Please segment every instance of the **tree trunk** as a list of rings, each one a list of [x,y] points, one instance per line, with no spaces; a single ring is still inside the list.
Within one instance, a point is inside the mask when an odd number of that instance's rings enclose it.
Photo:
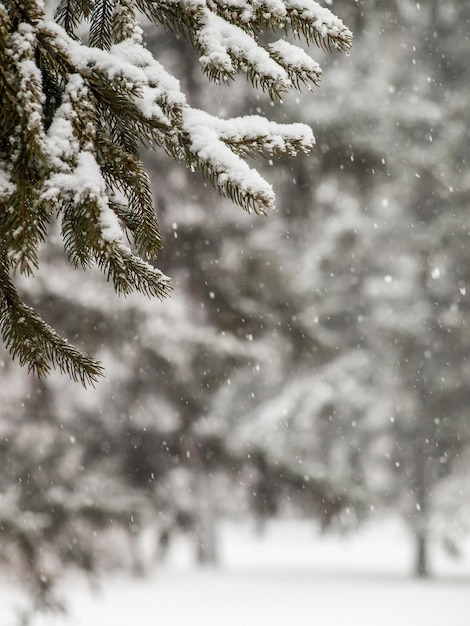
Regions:
[[[216,546],[215,531],[212,520],[206,526],[202,526],[198,529],[197,544],[197,563],[204,565],[214,565],[218,562]]]
[[[196,477],[196,487],[198,494],[198,518],[196,522],[195,536],[197,547],[197,560],[199,564],[204,564],[213,565],[217,563],[216,518],[215,506],[211,489],[211,480],[210,475],[203,471],[199,471]]]
[[[430,576],[429,561],[428,543],[428,539],[425,533],[419,533],[416,538],[416,551],[415,572],[415,576],[419,578],[427,578]]]

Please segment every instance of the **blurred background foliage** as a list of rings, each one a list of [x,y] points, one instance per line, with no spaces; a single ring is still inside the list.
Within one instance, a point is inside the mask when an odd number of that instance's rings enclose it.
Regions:
[[[29,377],[3,354],[0,396],[0,523],[2,568],[31,586],[34,602],[55,607],[54,584],[68,567],[94,571],[123,565],[141,573],[164,554],[175,533],[188,533],[194,538],[195,558],[208,562],[217,559],[216,524],[224,516],[256,518],[259,528],[268,517],[289,515],[309,517],[327,531],[353,531],[371,515],[400,515],[416,541],[415,574],[425,576],[430,573],[429,542],[442,541],[455,553],[470,523],[468,500],[470,376],[470,245],[469,102],[470,5],[460,0],[336,0],[328,3],[355,33],[354,49],[347,58],[318,53],[324,72],[321,88],[274,106],[241,79],[226,87],[208,86],[186,44],[162,32],[148,32],[147,40],[165,66],[178,75],[192,102],[221,116],[262,112],[265,107],[281,122],[300,116],[314,128],[318,143],[312,156],[262,166],[277,191],[278,211],[266,218],[246,215],[221,198],[199,178],[160,154],[147,154],[165,250],[157,265],[173,278],[173,294],[162,303],[135,296],[119,300],[98,273],[73,271],[53,244],[42,251],[48,267],[32,282],[22,279],[24,296],[59,330],[103,361],[107,378],[88,391],[56,374],[41,382]],[[139,537],[150,529],[154,538],[152,553],[140,549]]]

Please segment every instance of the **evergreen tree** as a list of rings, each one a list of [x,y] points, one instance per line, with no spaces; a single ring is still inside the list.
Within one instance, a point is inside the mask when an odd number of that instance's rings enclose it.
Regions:
[[[28,594],[21,623],[27,624],[31,615],[40,611],[62,611],[66,607],[56,586],[66,570],[77,569],[90,573],[118,564],[131,561],[128,537],[133,535],[141,516],[149,506],[137,490],[130,487],[117,470],[117,459],[105,454],[96,455],[90,439],[98,433],[78,413],[68,414],[68,403],[59,407],[60,396],[48,382],[31,377],[18,380],[18,372],[4,372],[3,380],[11,383],[10,392],[2,392],[0,455],[2,459],[0,513],[0,534],[2,542],[2,569],[8,572],[11,580],[18,581],[23,591]],[[114,554],[116,543],[120,546],[121,555],[117,564]],[[93,441],[94,446],[106,448],[106,438],[99,442]],[[114,537],[106,542],[107,533]],[[15,395],[20,395],[21,401],[15,401]]]
[[[460,60],[466,56],[452,46],[452,35],[468,23],[469,8],[451,0],[419,6],[412,2],[387,3],[372,1],[357,6],[355,52],[344,64],[329,66],[321,96],[312,108],[302,100],[307,119],[318,124],[317,139],[320,149],[309,159],[298,158],[291,169],[281,172],[280,212],[286,222],[273,222],[261,233],[246,233],[242,240],[258,242],[240,262],[252,268],[243,282],[244,319],[251,319],[254,337],[271,332],[285,340],[268,372],[264,371],[260,381],[248,368],[234,377],[220,404],[231,407],[220,414],[240,424],[229,435],[237,450],[262,451],[265,456],[317,478],[326,475],[337,496],[345,494],[352,503],[371,505],[356,510],[399,511],[416,546],[415,571],[420,577],[430,573],[429,548],[438,538],[455,549],[457,504],[452,505],[452,521],[443,491],[459,479],[468,460],[469,432],[467,414],[470,393],[467,383],[468,247],[464,243],[468,235],[468,178],[464,165],[468,150],[465,131],[468,67]],[[269,507],[283,495],[277,481],[271,483]],[[338,98],[331,98],[339,83],[345,87]],[[424,43],[417,50],[409,43],[415,39]],[[468,38],[459,43],[464,50]],[[238,400],[239,414],[233,416]]]
[[[73,266],[85,268],[95,263],[112,282],[117,292],[127,294],[134,290],[162,298],[169,290],[168,278],[152,265],[162,247],[148,177],[140,156],[142,145],[161,148],[172,157],[201,172],[218,190],[248,210],[264,213],[275,203],[272,188],[244,159],[257,155],[294,154],[311,149],[314,139],[309,128],[301,124],[277,124],[259,116],[223,120],[189,106],[177,80],[154,59],[144,44],[138,16],[142,15],[193,44],[205,75],[216,81],[229,81],[241,72],[275,99],[291,89],[317,82],[322,71],[304,50],[282,38],[274,41],[276,30],[292,31],[293,35],[328,48],[348,49],[352,33],[327,9],[314,2],[249,3],[155,2],[148,0],[60,1],[52,20],[47,17],[41,0],[6,1],[0,4],[1,115],[0,120],[0,206],[1,210],[0,319],[3,338],[12,355],[34,372],[43,376],[54,365],[84,383],[96,380],[101,366],[63,340],[20,296],[11,273],[34,274],[40,261],[40,244],[48,237],[51,223],[58,218],[66,255]]]
[[[417,5],[413,2],[386,3],[374,0],[365,2],[356,30],[355,52],[348,67],[328,67],[327,77],[334,85],[341,81],[349,94],[359,82],[369,97],[346,97],[335,106],[320,106],[332,96],[326,83],[314,115],[322,127],[316,138],[322,149],[310,163],[318,162],[323,182],[315,195],[324,197],[330,183],[330,197],[339,205],[337,174],[330,169],[332,161],[338,170],[337,145],[349,146],[350,158],[341,163],[341,196],[352,190],[349,213],[359,206],[351,231],[367,233],[369,253],[362,242],[349,259],[349,279],[341,262],[346,260],[342,243],[331,249],[325,269],[331,279],[319,303],[327,316],[320,314],[319,321],[327,332],[334,326],[339,359],[352,348],[348,338],[358,329],[357,340],[368,349],[368,358],[376,373],[374,387],[367,392],[374,407],[374,397],[386,399],[385,412],[376,410],[376,431],[368,446],[362,446],[360,456],[369,456],[376,445],[381,452],[374,474],[383,478],[373,494],[375,507],[400,512],[415,543],[415,572],[419,577],[430,574],[430,545],[438,539],[450,543],[444,520],[450,521],[441,485],[450,485],[455,471],[458,477],[468,461],[469,432],[467,414],[469,391],[467,380],[468,333],[467,329],[468,239],[469,225],[466,203],[470,183],[463,163],[469,159],[466,131],[468,88],[468,67],[462,61],[468,46],[468,37],[462,36],[457,50],[453,45],[455,33],[466,31],[470,8],[454,0]],[[331,298],[345,283],[357,284],[360,308],[350,299]],[[337,231],[345,229],[346,220],[341,218]],[[366,263],[358,263],[366,252]]]

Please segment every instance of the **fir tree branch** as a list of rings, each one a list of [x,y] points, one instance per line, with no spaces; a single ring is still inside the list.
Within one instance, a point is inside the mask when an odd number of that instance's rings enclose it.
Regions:
[[[79,38],[76,31],[81,22],[89,18],[93,9],[93,0],[61,0],[58,5],[54,17],[55,21],[64,28],[68,35],[77,41]]]
[[[72,265],[86,267],[94,260],[112,283],[116,292],[126,295],[135,290],[150,296],[162,297],[169,291],[169,279],[156,269],[134,255],[122,243],[122,232],[108,199],[103,193],[104,180],[93,156],[89,153],[81,153],[75,171],[57,175],[53,181],[70,194],[63,210],[62,231],[66,251]],[[92,171],[96,172],[94,178],[89,179],[87,187],[79,193],[74,193],[74,179]]]
[[[95,0],[93,9],[90,18],[89,41],[89,45],[95,47],[106,50],[110,49],[113,42],[113,19],[116,0]]]
[[[162,0],[156,3],[152,0],[136,0],[136,6],[146,17],[155,23],[163,25],[166,28],[180,35],[191,43],[194,43],[194,33],[199,27],[204,17],[206,6],[205,0],[196,0],[189,2],[186,0]]]
[[[7,88],[10,92],[16,88],[16,115],[14,121],[14,126],[8,139],[11,151],[10,160],[11,176],[16,185],[15,190],[10,199],[11,208],[0,217],[1,229],[5,236],[5,241],[9,251],[9,257],[23,273],[32,274],[38,263],[38,243],[44,239],[49,217],[48,212],[37,206],[37,189],[41,182],[43,164],[46,160],[45,149],[45,135],[43,117],[43,96],[41,75],[33,60],[35,55],[37,42],[35,28],[23,22],[10,39],[10,46],[7,53],[10,70],[7,76]]]
[[[289,91],[292,85],[287,73],[282,66],[273,59],[267,50],[260,45],[259,41],[238,25],[230,22],[209,11],[206,11],[202,27],[197,31],[195,39],[203,71],[212,79],[218,81],[232,78],[241,71],[245,72],[254,86],[260,85],[262,89],[268,91],[272,98],[279,98],[280,94]]]
[[[165,71],[145,47],[136,15],[140,12],[184,37],[197,50],[204,72],[213,80],[229,80],[241,72],[275,99],[288,90],[317,83],[322,71],[306,52],[284,40],[269,42],[266,31],[284,30],[326,48],[348,49],[353,36],[340,20],[313,0],[262,0],[242,2],[227,0],[59,0],[54,21],[46,20],[42,0],[2,0],[0,6],[0,235],[5,257],[2,271],[0,321],[9,349],[35,372],[43,375],[52,364],[85,382],[100,372],[77,351],[68,347],[17,295],[8,273],[14,267],[33,274],[39,264],[39,243],[46,238],[51,217],[61,217],[64,248],[72,265],[86,267],[96,262],[119,293],[126,294],[135,289],[160,298],[168,292],[168,279],[122,244],[126,234],[137,254],[152,258],[162,249],[149,181],[140,157],[141,146],[162,147],[170,156],[203,173],[216,189],[246,209],[264,213],[274,205],[273,188],[243,160],[252,156],[291,155],[309,150],[315,141],[310,130],[301,125],[276,125],[258,117],[221,120],[190,109],[176,79]],[[23,331],[29,341],[20,346]]]
[[[141,161],[134,155],[129,153],[115,144],[102,126],[97,132],[97,160],[101,167],[104,179],[110,190],[117,189],[123,193],[127,200],[126,209],[119,212],[119,218],[124,222],[127,229],[132,233],[134,245],[138,254],[150,258],[156,258],[163,248],[154,207],[149,177]]]
[[[170,281],[162,272],[131,253],[125,246],[118,244],[114,245],[106,244],[101,249],[96,251],[95,256],[97,263],[100,268],[113,283],[115,291],[120,294],[127,295],[135,291],[142,293],[150,297],[157,297],[161,299],[167,295],[170,289]]]
[[[341,51],[348,50],[352,44],[352,33],[337,16],[336,16],[328,9],[311,0],[284,0],[287,11],[287,20],[292,31],[297,34],[302,34],[308,44],[315,43],[319,46],[331,51],[332,47]]]
[[[186,147],[185,159],[188,166],[199,169],[208,180],[225,195],[248,211],[253,210],[258,213],[264,213],[274,207],[274,196],[271,186],[240,157],[248,156],[281,154],[293,156],[299,152],[306,152],[311,148],[315,141],[310,128],[302,124],[276,124],[258,116],[221,120],[201,111],[188,108],[185,112],[183,128],[184,137],[180,140]]]
[[[141,41],[141,33],[140,28],[137,23],[136,12],[136,4],[131,0],[116,0],[115,12],[113,22],[113,30],[112,34],[113,42],[119,43],[127,39],[132,39]]]
[[[301,48],[281,39],[266,46],[272,57],[280,66],[284,68],[292,84],[299,92],[303,84],[310,88],[310,84],[318,85],[322,74],[320,66],[306,53]]]
[[[57,334],[33,309],[27,306],[21,301],[15,288],[8,274],[8,265],[3,261],[0,265],[0,330],[5,344],[13,359],[18,358],[20,365],[27,366],[29,371],[41,377],[47,375],[52,367],[57,368],[75,381],[80,381],[83,385],[94,384],[102,372],[101,366],[96,362],[86,355],[80,352]],[[5,250],[2,250],[2,258],[5,259]]]

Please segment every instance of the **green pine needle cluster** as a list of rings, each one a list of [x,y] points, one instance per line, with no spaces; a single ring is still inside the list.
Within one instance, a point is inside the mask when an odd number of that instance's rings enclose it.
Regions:
[[[292,31],[294,35],[327,48],[348,49],[352,35],[340,21],[314,2],[291,0],[280,2],[248,0],[245,4],[203,0],[60,0],[52,20],[46,16],[42,0],[1,0],[0,9],[0,329],[11,355],[41,377],[54,366],[85,384],[94,382],[101,373],[100,365],[62,339],[39,315],[22,301],[14,282],[15,272],[33,276],[39,265],[40,247],[58,220],[67,257],[76,268],[98,265],[118,293],[127,294],[135,290],[161,298],[169,292],[169,279],[152,265],[162,247],[149,179],[140,156],[141,146],[162,148],[172,157],[203,173],[217,189],[246,209],[263,212],[274,204],[269,185],[242,185],[242,174],[233,171],[226,151],[218,160],[198,147],[188,115],[189,108],[176,80],[161,67],[144,46],[138,17],[142,15],[187,39],[199,55],[203,71],[212,79],[226,81],[241,72],[276,99],[285,91],[319,80],[320,70],[303,51],[292,64],[292,50],[278,43],[264,43],[264,31]],[[240,160],[261,154],[293,154],[310,149],[313,139],[303,140],[280,127],[260,132],[257,137],[243,137],[220,130],[214,140]]]

